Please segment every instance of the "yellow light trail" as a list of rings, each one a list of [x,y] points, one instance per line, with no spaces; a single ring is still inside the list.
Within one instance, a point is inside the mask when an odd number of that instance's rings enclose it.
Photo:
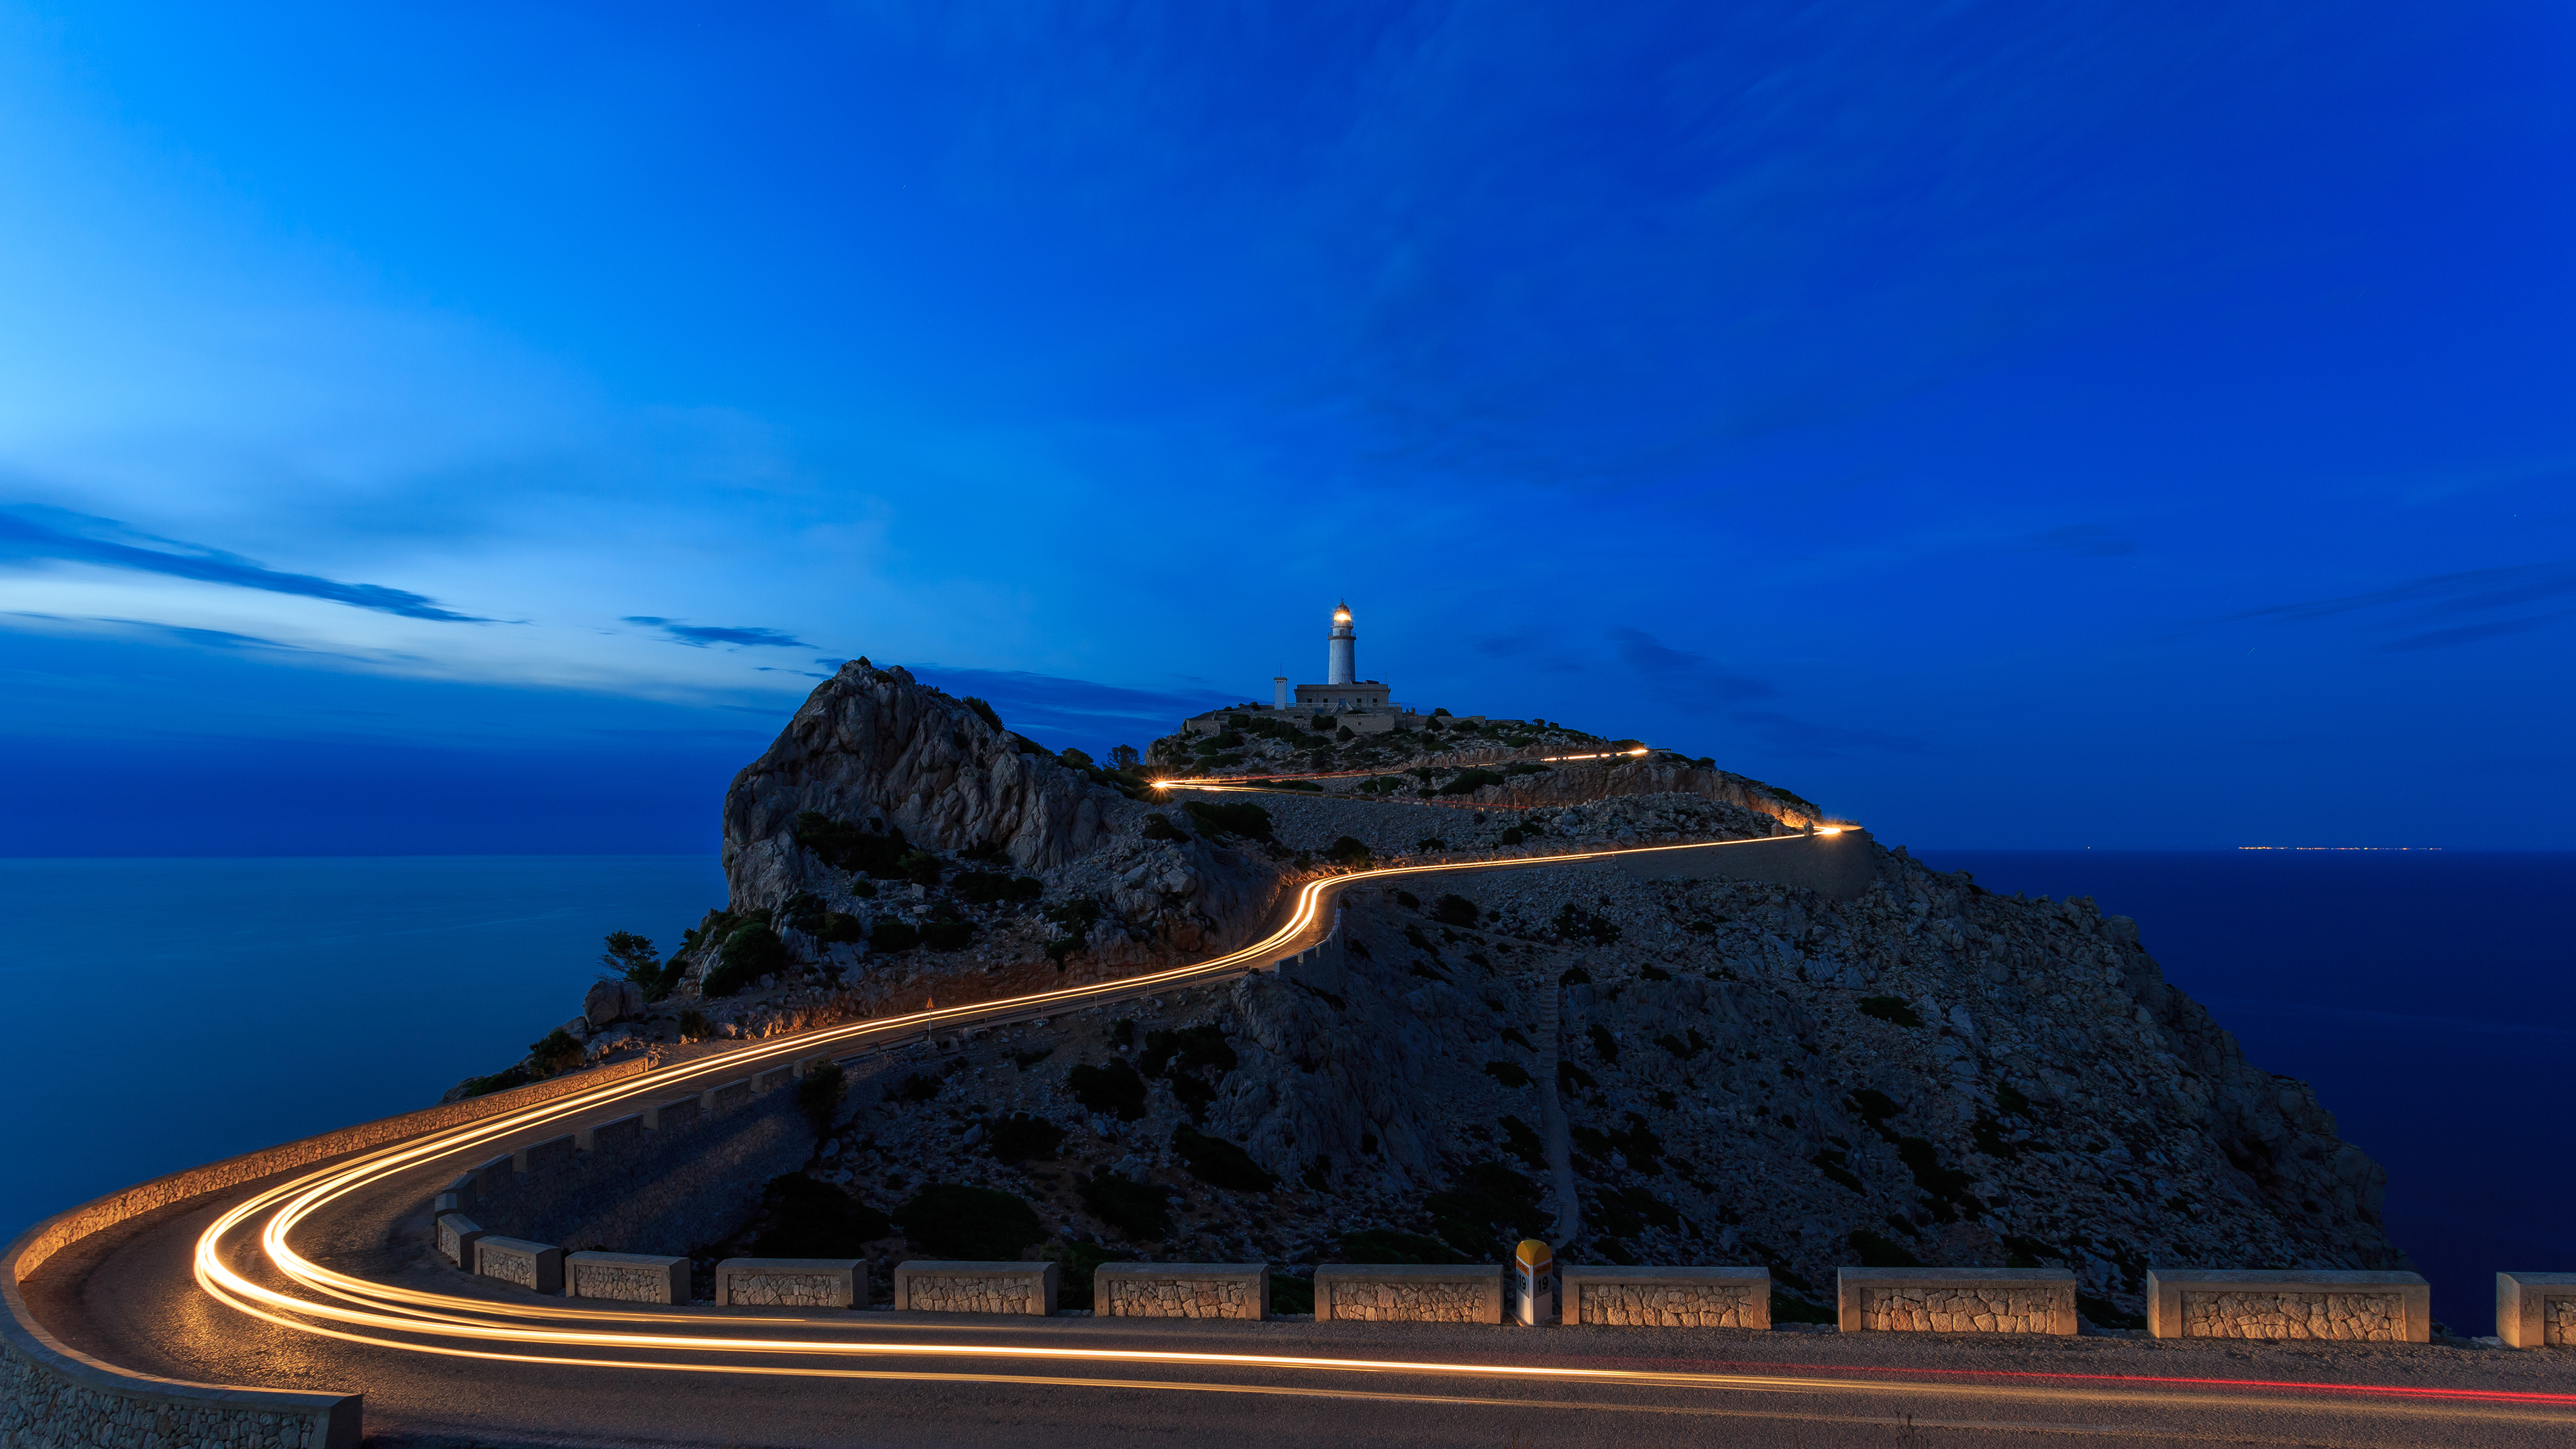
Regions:
[[[1505,1363],[887,1339],[774,1337],[710,1328],[685,1311],[655,1312],[516,1303],[407,1289],[338,1273],[304,1258],[289,1241],[300,1222],[363,1187],[521,1132],[750,1067],[935,1028],[1207,979],[1275,955],[1315,928],[1331,895],[1354,884],[1421,874],[1547,866],[1781,839],[1608,848],[1485,861],[1456,861],[1382,867],[1307,881],[1283,925],[1252,945],[1189,966],[965,1006],[922,1011],[830,1028],[571,1094],[377,1150],[257,1194],[220,1215],[197,1239],[192,1269],[203,1292],[251,1317],[300,1333],[407,1352],[538,1365],[787,1376],[1136,1388],[1516,1405],[1539,1402],[1188,1381],[927,1372],[733,1362],[744,1355],[807,1358],[941,1357],[1216,1370],[1445,1376],[1559,1385],[1800,1393],[2002,1395],[2052,1400],[2136,1400],[2136,1390],[1998,1387],[1985,1385]],[[316,1296],[300,1298],[251,1281],[224,1259],[223,1243],[245,1225],[262,1218],[256,1240],[260,1253],[287,1279]],[[2497,1412],[2562,1407],[2576,1397],[2489,1395]],[[710,1360],[587,1357],[544,1349],[718,1355]],[[851,1323],[871,1331],[972,1332],[943,1325]],[[2271,1385],[2265,1387],[2372,1393],[2361,1385]],[[812,1320],[774,1319],[780,1328]]]
[[[1174,777],[1157,779],[1149,782],[1155,789],[1220,787],[1269,780],[1317,780],[1359,778],[1407,773],[1403,770],[1361,769],[1357,770],[1302,773],[1254,772],[1212,777]],[[1552,763],[1641,756],[1653,753],[1649,748],[1639,747],[1629,750],[1543,757],[1514,761],[1499,760],[1487,762],[1494,764],[1525,763]],[[1483,768],[1482,764],[1461,766],[1434,766],[1429,768]]]

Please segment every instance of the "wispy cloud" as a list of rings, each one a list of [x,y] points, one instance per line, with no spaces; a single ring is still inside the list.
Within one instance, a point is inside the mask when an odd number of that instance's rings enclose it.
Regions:
[[[1727,718],[1750,729],[1773,754],[1786,758],[1809,759],[1837,758],[1862,753],[1918,754],[1928,749],[1920,736],[1863,727],[1846,726],[1799,719],[1775,711],[1731,711]]]
[[[1645,679],[1649,687],[1672,702],[1687,705],[1727,704],[1774,697],[1780,692],[1766,681],[1725,671],[1705,656],[1668,647],[1644,631],[1631,627],[1618,627],[1608,631],[1620,661]]]
[[[2305,622],[2344,616],[2379,614],[2372,627],[2409,631],[2376,645],[2377,652],[2406,652],[2454,647],[2525,632],[2567,617],[2576,610],[2557,608],[2537,613],[2514,612],[2576,596],[2576,559],[2537,564],[2463,571],[2422,577],[2381,589],[2257,608],[2227,616],[2218,622]],[[2509,616],[2446,622],[2480,614]]]
[[[51,560],[129,570],[260,591],[313,598],[407,618],[443,622],[492,623],[501,621],[450,611],[428,596],[387,586],[346,582],[270,569],[240,555],[134,531],[119,521],[50,507],[0,507],[0,563]]]
[[[623,622],[658,629],[673,642],[699,648],[721,645],[736,647],[814,647],[788,633],[761,627],[694,626],[658,616],[624,616]]]
[[[2137,542],[2120,529],[2100,523],[2076,523],[2040,531],[2025,536],[2012,546],[2012,551],[2063,554],[2084,557],[2115,557],[2135,555],[2139,550]]]

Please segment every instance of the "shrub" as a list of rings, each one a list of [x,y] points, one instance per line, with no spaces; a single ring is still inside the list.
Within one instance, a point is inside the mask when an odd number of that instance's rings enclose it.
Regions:
[[[1265,1193],[1276,1187],[1278,1181],[1237,1144],[1198,1131],[1185,1124],[1175,1129],[1171,1144],[1192,1177],[1221,1189]]]
[[[709,1024],[703,1013],[693,1008],[680,1013],[677,1024],[679,1030],[682,1035],[696,1039],[705,1039],[709,1034]]]
[[[552,1076],[579,1064],[584,1054],[583,1045],[558,1026],[539,1040],[530,1044],[533,1074],[540,1078]]]
[[[975,1261],[1016,1261],[1023,1250],[1045,1236],[1038,1214],[1023,1200],[1005,1191],[939,1182],[924,1187],[894,1214],[908,1243],[930,1258]]]
[[[1341,1241],[1346,1261],[1358,1264],[1461,1264],[1471,1261],[1437,1238],[1391,1229],[1371,1229],[1344,1235]]]
[[[1146,814],[1141,834],[1143,838],[1150,841],[1183,841],[1190,838],[1173,825],[1167,816],[1159,812]]]
[[[1078,1184],[1077,1193],[1086,1210],[1122,1235],[1135,1242],[1152,1242],[1168,1238],[1172,1231],[1165,1190],[1156,1185],[1138,1182],[1103,1168]]]
[[[708,1000],[732,996],[764,976],[782,973],[790,963],[783,941],[766,925],[754,921],[739,926],[723,941],[717,966],[702,980],[701,992]]]
[[[648,989],[658,981],[660,965],[654,941],[627,931],[613,931],[603,938],[605,949],[600,962],[612,975]]]
[[[961,699],[962,703],[998,732],[1007,732],[998,713],[989,702],[979,697],[966,696]]]
[[[1274,1272],[1270,1276],[1272,1311],[1277,1314],[1308,1314],[1314,1312],[1313,1283],[1311,1278],[1303,1278],[1285,1273]]]
[[[843,1069],[837,1062],[826,1062],[808,1073],[797,1086],[797,1107],[813,1128],[818,1138],[828,1135],[846,1087],[846,1077]]]
[[[1210,1068],[1220,1074],[1237,1068],[1239,1056],[1227,1042],[1221,1029],[1213,1024],[1203,1024],[1179,1030],[1149,1030],[1138,1063],[1146,1077],[1164,1077],[1175,1065],[1182,1071]]]
[[[1570,902],[1562,906],[1553,923],[1555,930],[1565,939],[1588,939],[1599,945],[1613,944],[1622,936],[1622,928],[1606,918]]]
[[[912,924],[903,921],[889,918],[880,920],[869,930],[868,941],[872,950],[886,953],[899,952],[916,948],[920,943],[920,933]]]
[[[994,1157],[1005,1164],[1016,1164],[1033,1158],[1044,1159],[1055,1157],[1065,1131],[1044,1119],[1024,1113],[1013,1113],[1010,1117],[993,1124],[988,1134],[988,1147]]]
[[[810,891],[800,890],[791,894],[781,907],[786,922],[794,928],[807,934],[819,934],[827,914],[824,902]]]
[[[1457,894],[1443,894],[1434,905],[1431,914],[1435,921],[1455,927],[1472,927],[1477,924],[1480,912],[1476,904]]]
[[[1145,1114],[1146,1086],[1134,1067],[1122,1060],[1114,1060],[1104,1066],[1077,1065],[1069,1071],[1066,1080],[1067,1090],[1090,1111],[1109,1114],[1126,1121],[1140,1120]]]
[[[980,870],[969,870],[959,873],[951,882],[951,889],[958,899],[970,905],[989,905],[1002,900],[1009,890],[1010,878],[1002,873]]]
[[[1857,1005],[1862,1014],[1907,1028],[1920,1028],[1924,1023],[1913,1007],[1901,998],[1883,994],[1861,998]]]
[[[1487,785],[1503,783],[1504,776],[1496,772],[1478,767],[1472,767],[1463,770],[1453,779],[1436,789],[1435,793],[1439,795],[1462,795],[1469,794]]]
[[[796,1171],[772,1179],[764,1188],[761,1207],[766,1220],[751,1250],[757,1256],[795,1258],[854,1258],[864,1256],[864,1244],[893,1235],[893,1226],[886,1215],[855,1200],[847,1191]]]
[[[1502,1163],[1486,1161],[1465,1168],[1454,1187],[1429,1195],[1424,1202],[1438,1235],[1464,1252],[1505,1257],[1519,1236],[1535,1237],[1547,1232],[1554,1219],[1541,1205],[1542,1192],[1536,1183]],[[1498,1225],[1508,1237],[1496,1234]]]
[[[1859,1266],[1880,1268],[1924,1266],[1920,1260],[1904,1247],[1891,1239],[1866,1229],[1855,1229],[1848,1236],[1848,1242],[1861,1261]]]
[[[976,929],[973,922],[961,920],[931,920],[922,926],[919,933],[923,944],[933,951],[952,952],[966,948],[971,942]]]
[[[1543,1142],[1535,1130],[1515,1116],[1505,1115],[1498,1122],[1504,1133],[1506,1149],[1536,1170],[1548,1170]]]
[[[462,1096],[470,1098],[527,1084],[531,1079],[525,1067],[515,1065],[499,1073],[468,1079],[462,1086]]]
[[[1606,1062],[1615,1062],[1618,1057],[1618,1045],[1612,1033],[1603,1025],[1596,1023],[1588,1027],[1588,1034],[1596,1055]]]
[[[1094,1288],[1096,1271],[1104,1264],[1118,1260],[1122,1255],[1096,1242],[1074,1241],[1051,1244],[1039,1250],[1039,1259],[1056,1262],[1060,1268],[1058,1304],[1062,1309],[1087,1309],[1095,1307]]]
[[[1424,837],[1417,842],[1415,849],[1417,853],[1431,853],[1446,849],[1446,841],[1438,837]]]
[[[665,999],[679,984],[687,969],[686,953],[676,953],[660,969],[652,981],[644,985],[644,998],[649,1003],[655,1003]]]
[[[1090,771],[1097,768],[1092,757],[1077,748],[1069,747],[1058,753],[1059,762],[1072,769],[1083,771]]]
[[[1194,800],[1185,803],[1184,810],[1203,831],[1267,840],[1272,838],[1273,825],[1269,813],[1264,807],[1251,803],[1217,804]]]
[[[826,943],[856,943],[865,939],[864,924],[857,917],[841,912],[829,912],[824,916],[821,928],[817,933],[818,939]]]
[[[1419,898],[1407,891],[1399,890],[1394,893],[1395,900],[1402,906],[1409,909],[1418,909],[1421,904]]]
[[[914,849],[906,852],[896,862],[898,874],[909,881],[926,887],[938,884],[943,874],[944,866],[938,857],[925,850]]]
[[[792,835],[797,844],[835,868],[882,878],[894,878],[901,875],[896,863],[908,849],[900,829],[880,835],[828,817],[818,812],[800,812]]]
[[[1483,1071],[1506,1087],[1515,1089],[1528,1086],[1533,1080],[1525,1069],[1518,1064],[1507,1060],[1497,1060],[1484,1063]]]
[[[1518,845],[1528,838],[1527,833],[1520,827],[1515,826],[1504,830],[1498,838],[1498,843],[1505,846]]]
[[[1561,986],[1570,986],[1580,984],[1589,984],[1592,980],[1587,969],[1577,964],[1560,974],[1559,982]]]

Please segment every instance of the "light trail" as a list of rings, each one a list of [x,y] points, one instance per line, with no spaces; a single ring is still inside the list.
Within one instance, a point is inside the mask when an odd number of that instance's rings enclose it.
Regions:
[[[1415,875],[1575,864],[1623,856],[1756,844],[1784,837],[1610,848],[1511,858],[1388,866],[1316,878],[1301,885],[1284,924],[1252,945],[1189,965],[1103,982],[826,1028],[582,1091],[385,1147],[265,1190],[222,1213],[196,1240],[192,1274],[203,1292],[250,1317],[295,1332],[403,1352],[544,1366],[781,1376],[1263,1394],[1536,1407],[1558,1400],[1495,1399],[1221,1382],[959,1373],[739,1361],[747,1356],[855,1360],[934,1357],[1232,1372],[1429,1376],[1596,1389],[1683,1389],[1703,1392],[1936,1396],[2135,1404],[2150,1390],[2205,1408],[2241,1400],[2244,1407],[2279,1407],[2285,1394],[2326,1395],[2496,1418],[2576,1408],[2576,1395],[2369,1385],[1972,1371],[1905,1379],[1272,1354],[929,1340],[928,1333],[978,1332],[949,1325],[834,1323],[870,1333],[914,1333],[914,1338],[778,1337],[713,1326],[693,1313],[569,1307],[575,1299],[518,1303],[409,1289],[343,1274],[307,1260],[289,1241],[299,1223],[363,1188],[514,1135],[685,1086],[773,1064],[1044,1008],[1051,1011],[1220,976],[1275,957],[1316,928],[1332,895],[1355,884]],[[306,1298],[253,1282],[224,1258],[224,1242],[257,1219],[257,1251]],[[712,1355],[693,1359],[580,1356],[581,1351]],[[780,1330],[832,1320],[772,1319]]]
[[[1300,773],[1278,772],[1251,772],[1209,777],[1175,777],[1161,778],[1148,782],[1156,789],[1210,787],[1270,780],[1319,780],[1399,776],[1410,773],[1409,769],[1361,769],[1355,770]],[[1553,763],[1643,756],[1654,752],[1648,747],[1639,747],[1628,750],[1492,761],[1466,765],[1419,766],[1415,768],[1466,770],[1484,768],[1488,765],[1520,763]]]

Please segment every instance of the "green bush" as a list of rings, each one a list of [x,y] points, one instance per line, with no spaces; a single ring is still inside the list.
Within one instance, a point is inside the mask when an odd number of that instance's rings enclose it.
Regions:
[[[719,964],[702,982],[702,994],[710,1000],[732,996],[763,976],[784,973],[790,963],[784,943],[765,923],[746,922],[726,937],[719,954]]]
[[[1179,1030],[1149,1030],[1138,1064],[1147,1077],[1162,1077],[1176,1066],[1181,1070],[1212,1069],[1219,1074],[1236,1069],[1239,1060],[1236,1052],[1227,1042],[1221,1029],[1213,1024],[1203,1024]]]
[[[1058,1301],[1061,1309],[1095,1309],[1094,1292],[1096,1271],[1103,1265],[1125,1256],[1095,1241],[1055,1242],[1039,1250],[1039,1258],[1057,1263],[1060,1267]]]
[[[1884,1268],[1925,1266],[1920,1259],[1894,1240],[1866,1229],[1855,1229],[1848,1236],[1848,1241],[1863,1267]]]
[[[1235,835],[1264,840],[1272,839],[1273,824],[1268,811],[1260,805],[1247,803],[1215,804],[1194,800],[1185,803],[1184,810],[1204,832]]]
[[[1534,1129],[1516,1117],[1507,1114],[1500,1119],[1499,1124],[1504,1131],[1505,1149],[1535,1170],[1544,1171],[1548,1169],[1543,1141]]]
[[[970,945],[976,930],[974,923],[962,920],[932,920],[921,926],[920,935],[923,945],[934,951],[951,952],[963,949]]]
[[[705,1039],[709,1034],[709,1024],[703,1013],[694,1009],[681,1011],[677,1023],[680,1034],[693,1039]]]
[[[790,895],[781,908],[787,924],[807,934],[820,934],[827,913],[824,901],[810,891],[798,890]]]
[[[584,1052],[583,1045],[558,1026],[539,1040],[530,1044],[532,1074],[540,1078],[553,1076],[581,1063]]]
[[[868,942],[873,951],[885,953],[899,952],[913,949],[921,944],[920,932],[910,923],[888,917],[879,921],[868,931]]]
[[[1313,1284],[1311,1279],[1298,1277],[1290,1274],[1274,1272],[1270,1275],[1271,1295],[1271,1311],[1276,1314],[1311,1314],[1314,1310]]]
[[[1856,1006],[1862,1014],[1908,1028],[1920,1028],[1924,1023],[1913,1007],[1901,998],[1884,995],[1874,995],[1860,999]]]
[[[1103,1168],[1078,1184],[1077,1194],[1087,1210],[1126,1238],[1139,1243],[1160,1241],[1169,1237],[1172,1230],[1166,1191],[1159,1186],[1135,1181]]]
[[[513,1065],[502,1072],[468,1079],[463,1085],[462,1096],[468,1098],[475,1097],[527,1084],[531,1079],[525,1067]]]
[[[1478,767],[1472,767],[1463,770],[1453,779],[1436,789],[1435,793],[1439,795],[1467,795],[1487,785],[1504,783],[1504,776],[1496,772]]]
[[[765,1221],[751,1251],[757,1256],[792,1258],[855,1258],[865,1256],[864,1244],[891,1236],[894,1227],[883,1213],[860,1203],[844,1190],[796,1171],[772,1179],[764,1188],[761,1205]]]
[[[835,868],[881,878],[898,878],[901,873],[897,864],[908,848],[899,828],[880,835],[828,817],[818,812],[800,812],[793,830],[794,842]]]
[[[613,931],[603,938],[605,949],[600,964],[613,975],[649,990],[658,981],[660,965],[654,941],[627,931]]]
[[[1150,841],[1182,841],[1190,838],[1174,826],[1167,816],[1159,812],[1146,814],[1141,834],[1143,838]]]
[[[826,943],[857,943],[865,939],[865,926],[857,917],[841,912],[827,912],[817,938]]]
[[[896,863],[898,874],[912,883],[927,887],[938,885],[945,867],[938,857],[925,850],[913,849],[903,854]]]
[[[1498,1060],[1485,1063],[1482,1070],[1507,1088],[1519,1088],[1531,1085],[1532,1079],[1527,1071],[1517,1063],[1505,1060]]]
[[[1175,1129],[1171,1144],[1191,1176],[1218,1188],[1249,1192],[1268,1192],[1277,1186],[1277,1180],[1237,1144],[1198,1131],[1185,1124]]]
[[[829,1134],[846,1087],[846,1073],[837,1062],[826,1062],[808,1073],[797,1086],[797,1105],[819,1138]]]
[[[979,697],[966,696],[961,699],[962,703],[998,732],[1007,732],[999,715],[989,702]]]
[[[1542,1190],[1529,1178],[1501,1163],[1488,1161],[1466,1167],[1453,1187],[1428,1195],[1424,1204],[1440,1237],[1465,1252],[1496,1258],[1506,1257],[1520,1237],[1539,1237],[1552,1226],[1553,1216],[1541,1206]]]
[[[1064,1136],[1064,1130],[1040,1117],[1015,1112],[1009,1117],[993,1124],[988,1132],[987,1145],[992,1155],[1001,1162],[1014,1165],[1030,1159],[1047,1159],[1055,1156]]]
[[[973,1261],[1016,1261],[1025,1248],[1045,1237],[1043,1225],[1030,1205],[1014,1195],[994,1189],[941,1183],[925,1186],[893,1215],[908,1243],[928,1258]]]
[[[1122,1060],[1113,1060],[1105,1066],[1077,1065],[1069,1071],[1066,1080],[1067,1090],[1091,1112],[1111,1114],[1125,1121],[1139,1120],[1145,1115],[1146,1085],[1133,1066]]]
[[[1474,927],[1479,920],[1480,910],[1473,902],[1455,894],[1445,894],[1436,901],[1430,914],[1435,921],[1455,927]]]
[[[1345,1260],[1355,1264],[1461,1264],[1472,1261],[1437,1238],[1393,1229],[1373,1229],[1345,1234],[1341,1240]]]
[[[1599,945],[1613,944],[1622,936],[1622,928],[1606,918],[1570,902],[1562,905],[1552,924],[1559,935],[1568,940],[1587,939]]]

